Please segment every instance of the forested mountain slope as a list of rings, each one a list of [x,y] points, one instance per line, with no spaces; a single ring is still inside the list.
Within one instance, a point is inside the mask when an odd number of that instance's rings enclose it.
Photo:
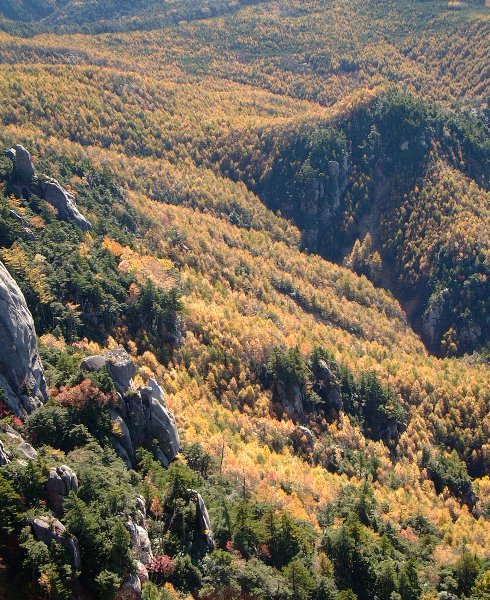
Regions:
[[[9,30],[17,31],[27,35],[44,31],[88,31],[92,32],[149,29],[176,24],[182,21],[208,18],[234,11],[243,6],[254,4],[266,0],[241,0],[234,2],[223,0],[139,0],[131,2],[127,0],[85,0],[81,1],[65,0],[5,0],[0,9],[0,25]]]
[[[488,183],[490,175],[490,132],[485,118],[458,117],[393,89],[327,120],[261,129],[224,138],[209,158],[210,164],[219,164],[222,172],[233,179],[242,180],[272,208],[295,221],[302,231],[302,246],[329,259],[344,263],[375,282],[391,289],[401,300],[431,350],[453,353],[470,352],[485,345],[489,337],[488,238],[490,223],[488,209]]]
[[[472,3],[453,11],[441,2],[290,2],[274,1],[247,6],[228,4],[224,14],[138,31],[147,15],[131,4],[136,23],[106,22],[107,3],[68,3],[48,12],[42,27],[86,8],[96,31],[117,29],[119,33],[16,36],[17,26],[6,20],[0,39],[0,146],[11,149],[0,160],[0,259],[15,282],[0,270],[1,293],[16,301],[0,305],[0,318],[26,341],[25,382],[6,358],[0,365],[0,594],[7,598],[273,598],[277,600],[485,599],[490,582],[490,372],[488,364],[489,266],[488,9]],[[34,335],[19,292],[33,316],[44,372],[37,386],[50,389],[48,400],[29,383],[37,358]],[[34,13],[9,15],[28,20]]]

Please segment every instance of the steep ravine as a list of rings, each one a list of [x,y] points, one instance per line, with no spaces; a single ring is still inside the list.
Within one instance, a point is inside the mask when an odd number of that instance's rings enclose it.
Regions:
[[[224,175],[244,182],[268,207],[293,221],[301,229],[303,249],[343,265],[358,239],[361,245],[367,234],[372,238],[372,247],[355,270],[392,292],[404,308],[413,327],[422,337],[429,351],[435,354],[462,354],[483,348],[489,343],[490,317],[480,283],[488,281],[490,266],[471,235],[463,242],[471,259],[461,265],[461,254],[458,250],[459,221],[465,218],[475,229],[490,226],[486,214],[490,160],[486,126],[483,120],[478,124],[465,115],[455,116],[411,96],[392,91],[378,97],[347,115],[328,123],[260,132],[240,157],[239,148],[234,148],[235,164],[215,158]],[[382,258],[382,273],[370,274],[369,261],[376,250]],[[435,218],[444,219],[446,238],[434,223]],[[473,203],[465,202],[467,193],[474,193]]]

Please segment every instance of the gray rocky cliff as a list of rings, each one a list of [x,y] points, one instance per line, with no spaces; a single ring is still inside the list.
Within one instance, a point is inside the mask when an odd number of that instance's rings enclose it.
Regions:
[[[438,346],[443,327],[450,305],[451,296],[449,289],[445,288],[429,301],[429,306],[423,318],[423,332],[426,336],[429,344],[433,348]]]
[[[81,364],[81,370],[88,372],[94,372],[106,369],[113,381],[119,396],[119,401],[117,406],[111,409],[115,446],[117,451],[129,466],[134,465],[135,455],[135,450],[140,447],[149,447],[155,439],[158,443],[157,453],[160,461],[167,468],[180,450],[180,441],[177,427],[174,417],[166,406],[163,390],[153,378],[149,380],[148,385],[135,389],[133,379],[138,370],[130,356],[124,349],[120,348],[85,358]]]
[[[196,529],[205,539],[209,550],[213,550],[215,546],[209,514],[205,503],[200,493],[194,490],[190,489],[188,490],[192,495],[196,505]]]
[[[83,231],[87,231],[91,229],[91,225],[87,219],[82,215],[77,206],[73,195],[62,187],[55,179],[50,178],[39,183],[40,196],[55,208],[58,214],[58,218],[63,221],[71,221]]]
[[[33,533],[37,540],[41,541],[48,545],[53,541],[65,547],[71,558],[73,567],[78,570],[81,568],[81,561],[79,545],[76,537],[69,534],[63,524],[59,521],[51,517],[42,516],[33,519],[32,524]]]
[[[38,353],[36,335],[34,323],[21,290],[4,265],[0,261],[0,349],[0,385],[3,389],[5,399],[11,411],[16,415],[22,418],[46,401],[48,397],[47,387],[42,364]]]
[[[47,497],[54,511],[57,515],[61,515],[63,512],[63,506],[65,498],[72,492],[76,493],[78,490],[78,480],[76,475],[72,469],[65,465],[61,465],[50,469],[46,485]]]
[[[78,208],[75,201],[75,197],[61,186],[57,180],[48,177],[42,180],[38,179],[35,174],[35,170],[32,158],[28,150],[18,143],[15,147],[6,150],[5,155],[13,162],[13,168],[11,180],[13,192],[16,196],[23,197],[28,197],[33,193],[37,195],[53,206],[56,209],[58,218],[63,221],[71,221],[82,230],[86,231],[91,229],[91,224],[81,213]]]

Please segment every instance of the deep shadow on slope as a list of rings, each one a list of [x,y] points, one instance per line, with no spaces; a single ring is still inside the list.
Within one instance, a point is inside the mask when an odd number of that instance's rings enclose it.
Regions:
[[[212,2],[205,0],[179,0],[175,2],[162,2],[158,0],[100,0],[96,1],[84,0],[80,2],[72,0],[22,0],[18,2],[11,0],[4,0],[0,9],[0,29],[20,35],[32,35],[44,32],[69,33],[75,32],[96,33],[155,29],[166,26],[178,24],[182,21],[190,21],[215,17],[237,10],[245,6],[257,4],[268,0],[241,0],[231,3],[226,0],[216,0]]]
[[[225,176],[244,181],[272,209],[293,220],[301,230],[304,250],[320,254],[327,259],[341,263],[350,252],[356,239],[362,240],[369,232],[385,266],[378,281],[392,291],[404,307],[414,327],[422,336],[429,350],[438,354],[459,354],[487,347],[490,335],[490,266],[488,262],[488,188],[490,176],[490,138],[486,115],[458,115],[393,89],[328,123],[305,123],[280,130],[264,130],[225,139],[212,158]]]

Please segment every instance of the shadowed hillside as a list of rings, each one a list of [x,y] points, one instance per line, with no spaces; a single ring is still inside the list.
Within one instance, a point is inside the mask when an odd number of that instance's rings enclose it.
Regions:
[[[235,2],[228,2],[224,0],[185,0],[171,1],[147,0],[85,0],[81,1],[65,0],[6,0],[0,9],[0,18],[5,17],[0,23],[6,29],[30,35],[43,31],[87,31],[94,32],[154,29],[159,27],[178,24],[183,21],[210,18],[236,10],[243,6],[256,4],[264,0],[242,0]]]
[[[216,152],[210,156],[210,164],[218,163],[222,172],[233,179],[242,180],[274,210],[294,220],[302,232],[302,246],[327,258],[345,264],[374,281],[391,289],[407,308],[410,317],[432,350],[453,353],[470,352],[485,345],[489,337],[488,290],[488,183],[490,175],[489,131],[484,117],[456,116],[393,90],[337,118],[281,128],[274,127],[223,140]]]

